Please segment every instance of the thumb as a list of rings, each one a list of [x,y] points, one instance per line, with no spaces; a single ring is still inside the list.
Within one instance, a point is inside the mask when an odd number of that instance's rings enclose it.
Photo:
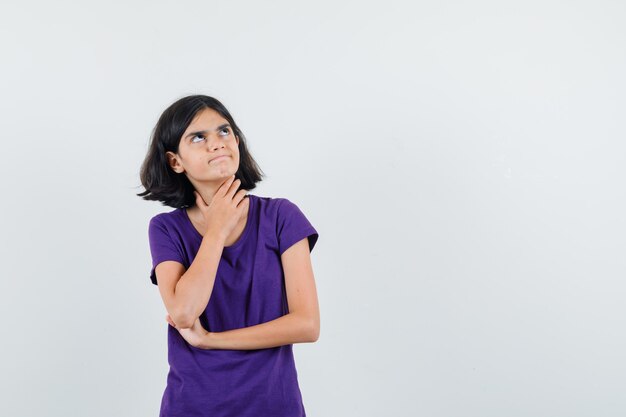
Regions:
[[[195,191],[193,191],[196,197],[196,202],[198,206],[204,206],[206,205],[203,198],[201,196],[198,192],[194,190]]]

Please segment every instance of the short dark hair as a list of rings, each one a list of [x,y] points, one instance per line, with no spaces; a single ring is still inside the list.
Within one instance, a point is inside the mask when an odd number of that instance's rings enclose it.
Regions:
[[[177,173],[172,170],[167,159],[166,151],[178,153],[179,145],[183,134],[198,112],[207,108],[213,109],[228,121],[239,141],[238,146],[240,157],[239,167],[234,177],[241,180],[240,189],[250,190],[255,188],[257,183],[261,181],[264,174],[248,150],[245,137],[224,105],[218,99],[204,95],[191,95],[179,99],[169,106],[161,115],[152,132],[148,151],[140,170],[140,181],[146,191],[136,194],[146,200],[161,201],[164,205],[176,208],[189,207],[195,205],[194,187],[184,173]]]

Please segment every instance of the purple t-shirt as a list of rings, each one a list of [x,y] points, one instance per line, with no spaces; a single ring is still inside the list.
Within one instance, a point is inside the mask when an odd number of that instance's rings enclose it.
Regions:
[[[168,355],[169,369],[166,387],[161,401],[160,417],[224,417],[228,416],[249,417],[306,417],[299,386],[292,348],[292,344],[271,348],[250,350],[202,349],[194,347],[187,343],[178,330],[166,323],[168,330]],[[249,210],[246,226],[239,239],[232,245],[224,248],[219,264],[212,293],[207,306],[200,317],[200,321],[206,330],[217,332],[252,326],[279,318],[289,312],[287,302],[281,256],[284,251],[303,238],[308,238],[311,251],[318,238],[318,233],[298,207],[286,198],[261,197],[249,194]],[[179,208],[169,212],[157,214],[149,221],[149,241],[152,259],[151,282],[156,285],[155,267],[161,262],[168,260],[179,261],[186,269],[192,264],[203,238],[192,224],[185,209]]]

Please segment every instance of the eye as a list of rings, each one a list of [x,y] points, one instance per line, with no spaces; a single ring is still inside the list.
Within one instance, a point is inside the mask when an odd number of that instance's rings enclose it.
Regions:
[[[196,143],[198,142],[194,141],[194,139],[200,137],[198,138],[203,138],[204,140],[205,136],[202,134],[199,134],[195,135],[192,139],[192,143]]]
[[[203,134],[196,134],[191,140],[192,143],[196,143],[199,141],[195,141],[195,137],[196,138],[206,139],[206,136]],[[230,134],[230,130],[229,126],[224,128],[219,131],[224,133],[220,136],[227,136]]]

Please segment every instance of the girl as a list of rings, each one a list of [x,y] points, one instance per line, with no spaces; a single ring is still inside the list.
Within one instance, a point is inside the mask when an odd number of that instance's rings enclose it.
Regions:
[[[296,204],[287,199],[256,196],[248,193],[261,179],[260,169],[248,151],[245,138],[228,111],[217,99],[202,95],[193,95],[178,100],[164,111],[153,130],[148,152],[140,172],[140,179],[146,191],[139,194],[143,199],[159,201],[175,210],[155,215],[149,222],[148,235],[152,259],[151,282],[157,285],[167,311],[169,372],[161,404],[160,417],[181,416],[297,417],[305,415],[291,344],[317,341],[320,327],[319,309],[310,255],[319,235]]]

